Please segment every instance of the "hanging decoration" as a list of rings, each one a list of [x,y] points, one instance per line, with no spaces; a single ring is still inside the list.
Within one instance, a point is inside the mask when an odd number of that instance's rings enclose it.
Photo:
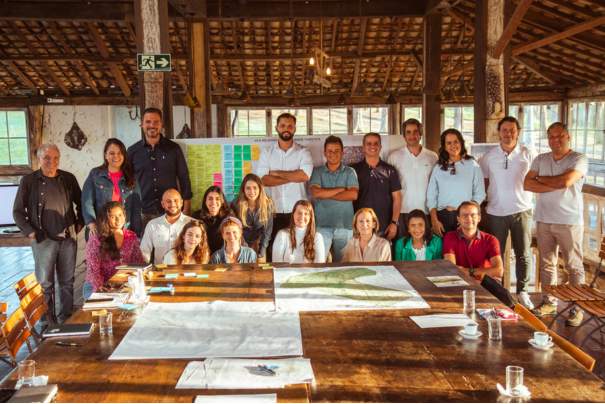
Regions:
[[[187,139],[191,138],[191,131],[187,123],[185,123],[182,129],[178,135],[177,134],[177,139]]]
[[[87,137],[80,128],[75,121],[75,107],[72,106],[73,118],[73,123],[71,129],[65,134],[64,141],[67,146],[76,150],[81,151],[84,146],[87,142]]]

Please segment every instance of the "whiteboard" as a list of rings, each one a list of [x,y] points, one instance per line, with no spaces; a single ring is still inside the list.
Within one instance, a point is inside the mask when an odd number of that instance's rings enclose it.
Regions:
[[[213,185],[220,186],[230,203],[237,195],[241,181],[248,172],[257,173],[258,155],[266,148],[271,147],[278,141],[277,137],[234,138],[212,138],[172,139],[180,145],[187,160],[192,188],[192,210],[201,209],[203,196],[207,188]],[[303,146],[309,148],[313,159],[314,167],[319,167],[327,163],[323,154],[323,149],[326,136],[295,136],[294,140]],[[361,149],[363,136],[340,136],[345,149],[343,160],[344,164],[351,165],[365,158]],[[405,141],[402,135],[381,136],[382,142],[381,158],[386,162],[390,153],[405,146]],[[311,190],[307,189],[308,196]]]

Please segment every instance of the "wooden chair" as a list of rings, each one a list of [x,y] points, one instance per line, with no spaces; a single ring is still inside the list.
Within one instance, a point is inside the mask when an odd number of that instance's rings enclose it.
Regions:
[[[560,348],[566,352],[575,359],[587,369],[592,372],[595,364],[595,359],[590,356],[577,347],[572,344],[551,330],[546,330],[547,333],[552,336],[553,342]]]
[[[4,338],[0,332],[0,360],[10,364],[10,362],[6,359],[8,358],[10,359],[6,342]],[[8,303],[0,303],[0,324],[4,324],[7,319]]]
[[[20,305],[23,310],[26,320],[34,338],[36,345],[39,346],[42,341],[41,335],[35,330],[34,326],[40,319],[44,315],[48,312],[49,308],[45,300],[44,293],[43,295],[41,285],[38,284],[20,301]]]
[[[531,312],[521,305],[518,302],[515,306],[514,311],[518,314],[528,323],[535,329],[538,331],[544,332],[547,330],[547,326],[543,323],[535,316]]]
[[[515,306],[517,303],[508,290],[504,288],[500,282],[494,279],[489,276],[484,274],[481,279],[481,286],[489,292],[504,304],[512,310],[514,310]]]
[[[29,293],[29,291],[38,285],[35,275],[36,274],[32,272],[23,278],[18,282],[14,286],[16,292],[20,300]]]
[[[29,339],[31,333],[27,325],[22,308],[18,307],[15,311],[6,321],[2,326],[1,330],[7,346],[8,352],[11,362],[5,361],[13,367],[17,366],[15,359],[17,354],[23,343],[26,343],[30,353],[33,353]]]

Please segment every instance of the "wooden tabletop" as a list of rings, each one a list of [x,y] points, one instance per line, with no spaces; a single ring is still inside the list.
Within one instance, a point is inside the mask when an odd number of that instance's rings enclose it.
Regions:
[[[530,401],[549,402],[605,402],[605,384],[556,346],[547,351],[532,348],[528,342],[533,336],[534,329],[521,319],[515,322],[503,321],[503,339],[499,341],[488,340],[487,322],[472,314],[483,334],[478,340],[465,340],[458,333],[459,327],[420,329],[408,316],[462,312],[462,290],[475,289],[477,308],[504,307],[474,280],[463,274],[451,263],[442,260],[427,262],[392,262],[432,308],[426,309],[302,312],[300,316],[305,358],[310,358],[316,380],[311,385],[295,385],[273,390],[176,390],[175,386],[189,360],[146,360],[108,361],[109,357],[139,315],[140,308],[119,319],[122,310],[113,310],[114,337],[100,337],[97,326],[89,338],[71,338],[75,342],[85,342],[84,347],[57,347],[52,340],[46,340],[30,358],[36,361],[36,373],[50,376],[49,383],[59,383],[58,402],[192,402],[196,395],[277,393],[279,402],[494,402],[507,401],[497,392],[496,383],[505,384],[505,369],[509,364],[524,367],[524,383],[532,393]],[[158,302],[227,300],[232,301],[274,301],[273,271],[260,269],[257,265],[233,265],[175,266],[155,274],[150,286],[164,286],[171,282],[176,288],[175,295],[152,296],[151,301]],[[459,275],[471,286],[437,288],[426,276]],[[210,274],[209,278],[183,278],[164,280],[164,273],[185,271]],[[88,311],[78,310],[68,322],[96,321]],[[2,383],[0,387],[13,388],[18,372],[12,372]],[[331,263],[312,265],[316,267],[334,267],[352,265]],[[227,272],[214,271],[219,267],[229,267]]]

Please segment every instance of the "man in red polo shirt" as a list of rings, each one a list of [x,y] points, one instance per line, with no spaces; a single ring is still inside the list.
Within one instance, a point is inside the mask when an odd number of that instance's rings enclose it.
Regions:
[[[478,230],[477,226],[481,218],[479,205],[473,201],[465,201],[458,207],[458,220],[461,228],[446,234],[443,240],[444,247],[443,251],[445,259],[450,261],[456,265],[464,272],[479,279],[484,273],[497,280],[501,280],[503,273],[503,264],[501,256],[499,243],[495,237],[491,235]]]

